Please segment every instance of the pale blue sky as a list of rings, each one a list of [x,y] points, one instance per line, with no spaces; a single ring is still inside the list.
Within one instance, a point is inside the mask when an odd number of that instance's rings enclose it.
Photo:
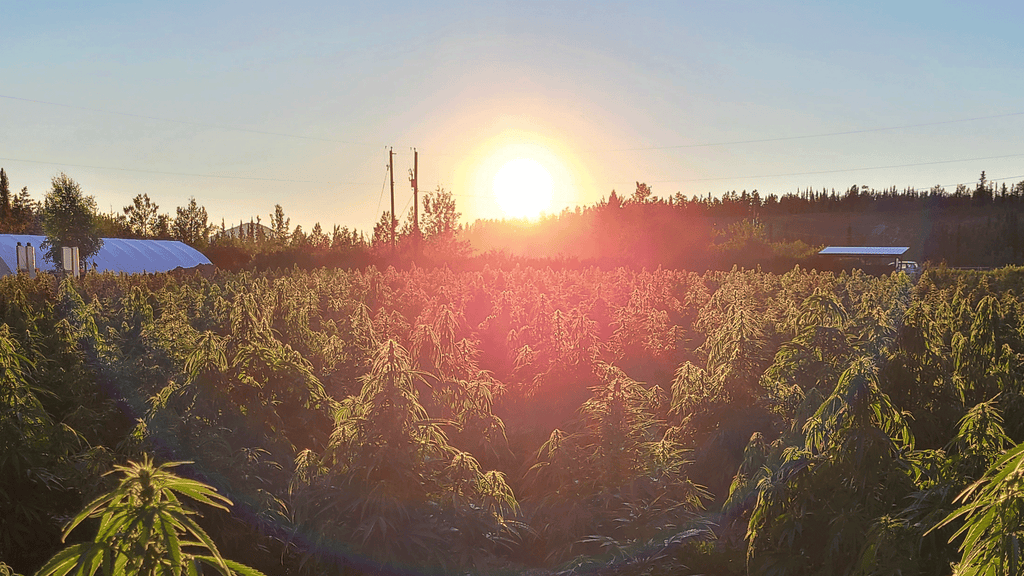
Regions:
[[[15,189],[25,186],[40,199],[54,174],[64,170],[96,197],[101,210],[118,210],[144,191],[169,213],[195,195],[217,223],[267,215],[276,203],[307,230],[317,221],[369,230],[389,201],[381,196],[388,146],[396,150],[396,204],[408,207],[411,146],[420,149],[420,189],[452,189],[467,220],[498,215],[486,180],[506,156],[538,153],[556,174],[556,207],[590,204],[614,189],[629,194],[637,180],[649,182],[658,196],[748,189],[780,194],[810,187],[954,185],[975,180],[982,169],[992,178],[1024,179],[1024,37],[1018,29],[1024,13],[1020,3],[758,2],[546,2],[454,2],[367,4],[360,7],[316,2],[293,8],[265,2],[92,3],[4,2],[0,27],[0,159]],[[919,125],[925,126],[822,137],[711,146],[698,145]],[[1011,155],[1015,157],[821,174],[811,173]],[[969,122],[933,123],[1003,115]]]

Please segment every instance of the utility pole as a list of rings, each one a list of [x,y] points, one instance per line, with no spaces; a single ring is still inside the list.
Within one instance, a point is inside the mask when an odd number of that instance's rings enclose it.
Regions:
[[[394,257],[396,250],[396,222],[395,209],[394,186],[393,155],[393,149],[389,147],[389,167],[390,189],[391,202],[390,223],[392,251]]]
[[[414,253],[418,255],[420,240],[420,231],[418,219],[418,151],[414,150],[414,166],[411,181],[414,195],[413,202],[414,206],[413,217],[414,243]]]

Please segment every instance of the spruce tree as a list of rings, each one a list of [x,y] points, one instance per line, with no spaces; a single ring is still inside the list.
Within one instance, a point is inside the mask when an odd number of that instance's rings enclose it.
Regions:
[[[0,224],[4,223],[9,217],[11,213],[11,203],[9,181],[6,173],[3,168],[0,168]]]
[[[271,227],[277,240],[286,244],[289,236],[290,218],[285,218],[283,209],[280,204],[276,204],[274,213],[270,215],[270,219]]]
[[[212,227],[208,222],[208,214],[205,207],[199,206],[194,197],[191,197],[187,206],[177,208],[177,214],[172,226],[172,234],[175,239],[186,243],[194,247],[202,247],[206,245]]]

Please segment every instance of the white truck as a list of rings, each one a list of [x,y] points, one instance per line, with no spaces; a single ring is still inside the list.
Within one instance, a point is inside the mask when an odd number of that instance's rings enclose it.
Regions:
[[[908,260],[898,260],[894,263],[895,265],[896,271],[901,271],[911,276],[915,276],[915,277],[921,273],[921,267],[917,262]]]

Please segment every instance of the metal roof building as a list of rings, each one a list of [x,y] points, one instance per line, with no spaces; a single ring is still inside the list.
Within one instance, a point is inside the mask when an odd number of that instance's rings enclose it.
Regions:
[[[165,272],[179,267],[188,268],[211,263],[204,255],[188,245],[178,241],[104,238],[102,248],[84,263],[85,267],[92,271],[94,262],[98,272],[109,271],[131,273],[142,273]],[[35,266],[39,271],[53,272],[53,265],[44,258],[40,245],[47,239],[43,235],[24,235],[0,234],[0,276],[12,274],[17,270],[16,248],[19,241],[23,246],[30,243],[36,250]]]
[[[866,247],[848,246],[828,246],[817,253],[821,255],[846,256],[889,256],[896,257],[901,256],[909,250],[909,247],[874,247],[870,246]]]
[[[911,249],[909,247],[891,246],[829,246],[818,252],[818,261],[815,266],[822,270],[829,270],[836,272],[843,270],[859,269],[872,274],[886,274],[893,271],[905,272],[915,277],[920,274],[921,269],[918,263],[910,260],[904,260],[903,256]]]

